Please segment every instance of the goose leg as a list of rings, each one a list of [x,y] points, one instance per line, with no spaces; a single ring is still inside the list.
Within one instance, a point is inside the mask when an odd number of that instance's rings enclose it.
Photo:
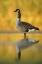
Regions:
[[[26,33],[24,33],[24,38],[26,38]]]
[[[21,58],[21,52],[19,50],[18,56],[18,60],[22,59]]]

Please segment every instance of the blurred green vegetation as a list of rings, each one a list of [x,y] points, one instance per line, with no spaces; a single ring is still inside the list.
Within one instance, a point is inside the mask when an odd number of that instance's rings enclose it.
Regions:
[[[21,10],[22,16],[21,20],[28,22],[40,28],[41,31],[42,29],[42,0],[0,0],[0,30],[17,30],[15,26],[16,20],[17,15],[16,17],[17,13],[16,15],[13,11],[17,8],[19,8]]]

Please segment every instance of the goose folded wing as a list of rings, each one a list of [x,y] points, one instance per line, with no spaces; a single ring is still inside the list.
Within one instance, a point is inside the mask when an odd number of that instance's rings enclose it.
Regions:
[[[20,26],[21,26],[25,28],[30,29],[37,28],[35,27],[30,24],[25,22],[21,22]]]

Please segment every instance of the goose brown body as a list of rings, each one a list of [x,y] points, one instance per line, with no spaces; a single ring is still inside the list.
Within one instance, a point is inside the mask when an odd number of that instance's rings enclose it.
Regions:
[[[34,29],[35,30],[39,30],[39,28],[35,27],[30,24],[25,22],[23,22],[19,23],[18,27],[19,26],[21,31],[28,32],[30,30]]]

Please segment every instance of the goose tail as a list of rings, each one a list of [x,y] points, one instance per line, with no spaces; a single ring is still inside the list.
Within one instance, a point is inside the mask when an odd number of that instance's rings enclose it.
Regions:
[[[39,28],[35,27],[35,29],[40,31]]]

